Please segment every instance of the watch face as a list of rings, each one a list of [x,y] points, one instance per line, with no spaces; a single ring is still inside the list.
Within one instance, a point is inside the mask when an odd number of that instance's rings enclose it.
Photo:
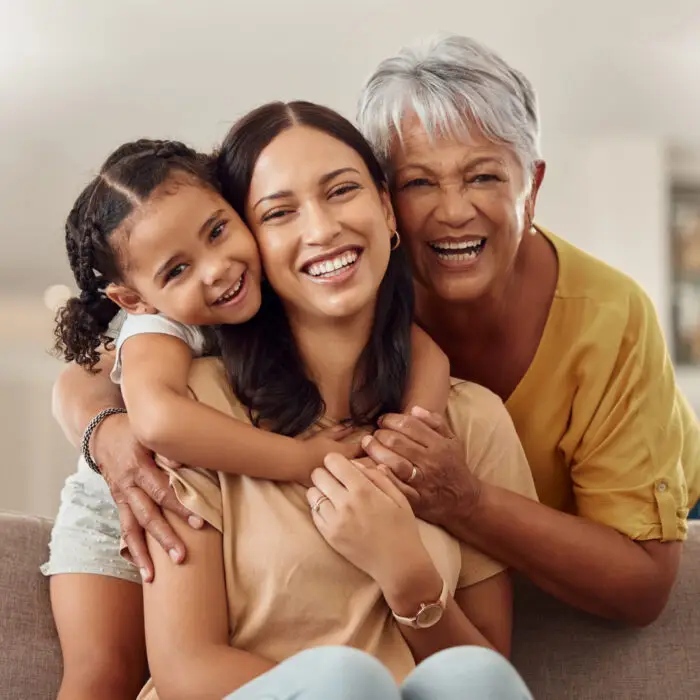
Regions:
[[[443,607],[438,603],[427,605],[421,609],[416,617],[416,626],[419,628],[426,628],[431,627],[439,622],[443,614]]]

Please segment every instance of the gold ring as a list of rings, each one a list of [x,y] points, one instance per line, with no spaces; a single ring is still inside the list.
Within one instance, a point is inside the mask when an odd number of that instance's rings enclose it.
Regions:
[[[311,511],[315,513],[318,513],[321,506],[323,502],[330,500],[326,495],[321,495],[315,502],[311,507]]]
[[[413,465],[411,474],[410,475],[407,479],[405,483],[410,484],[416,477],[419,471],[417,467]]]

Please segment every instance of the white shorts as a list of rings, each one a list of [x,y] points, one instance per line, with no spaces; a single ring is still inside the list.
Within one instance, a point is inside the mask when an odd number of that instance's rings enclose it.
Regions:
[[[91,470],[81,456],[77,471],[68,477],[62,490],[59,510],[52,530],[49,561],[41,567],[41,572],[46,576],[71,573],[95,574],[114,577],[136,583],[142,582],[137,568],[120,556],[120,526],[117,509],[106,483],[103,478]]]

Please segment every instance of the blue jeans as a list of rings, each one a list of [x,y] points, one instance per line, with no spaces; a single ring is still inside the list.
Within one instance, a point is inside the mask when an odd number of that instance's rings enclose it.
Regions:
[[[447,649],[428,658],[406,677],[399,688],[387,669],[371,655],[349,647],[319,647],[299,653],[229,695],[225,700],[533,700],[524,682],[509,662],[497,653],[482,647],[465,646]]]

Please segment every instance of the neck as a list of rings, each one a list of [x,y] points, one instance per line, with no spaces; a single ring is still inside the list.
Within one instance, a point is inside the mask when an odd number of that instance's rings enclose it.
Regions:
[[[374,317],[374,307],[349,319],[306,318],[302,319],[289,315],[290,326],[302,361],[310,378],[316,383],[326,407],[326,416],[335,420],[344,420],[350,415],[350,401],[353,378],[360,357],[369,339]]]

